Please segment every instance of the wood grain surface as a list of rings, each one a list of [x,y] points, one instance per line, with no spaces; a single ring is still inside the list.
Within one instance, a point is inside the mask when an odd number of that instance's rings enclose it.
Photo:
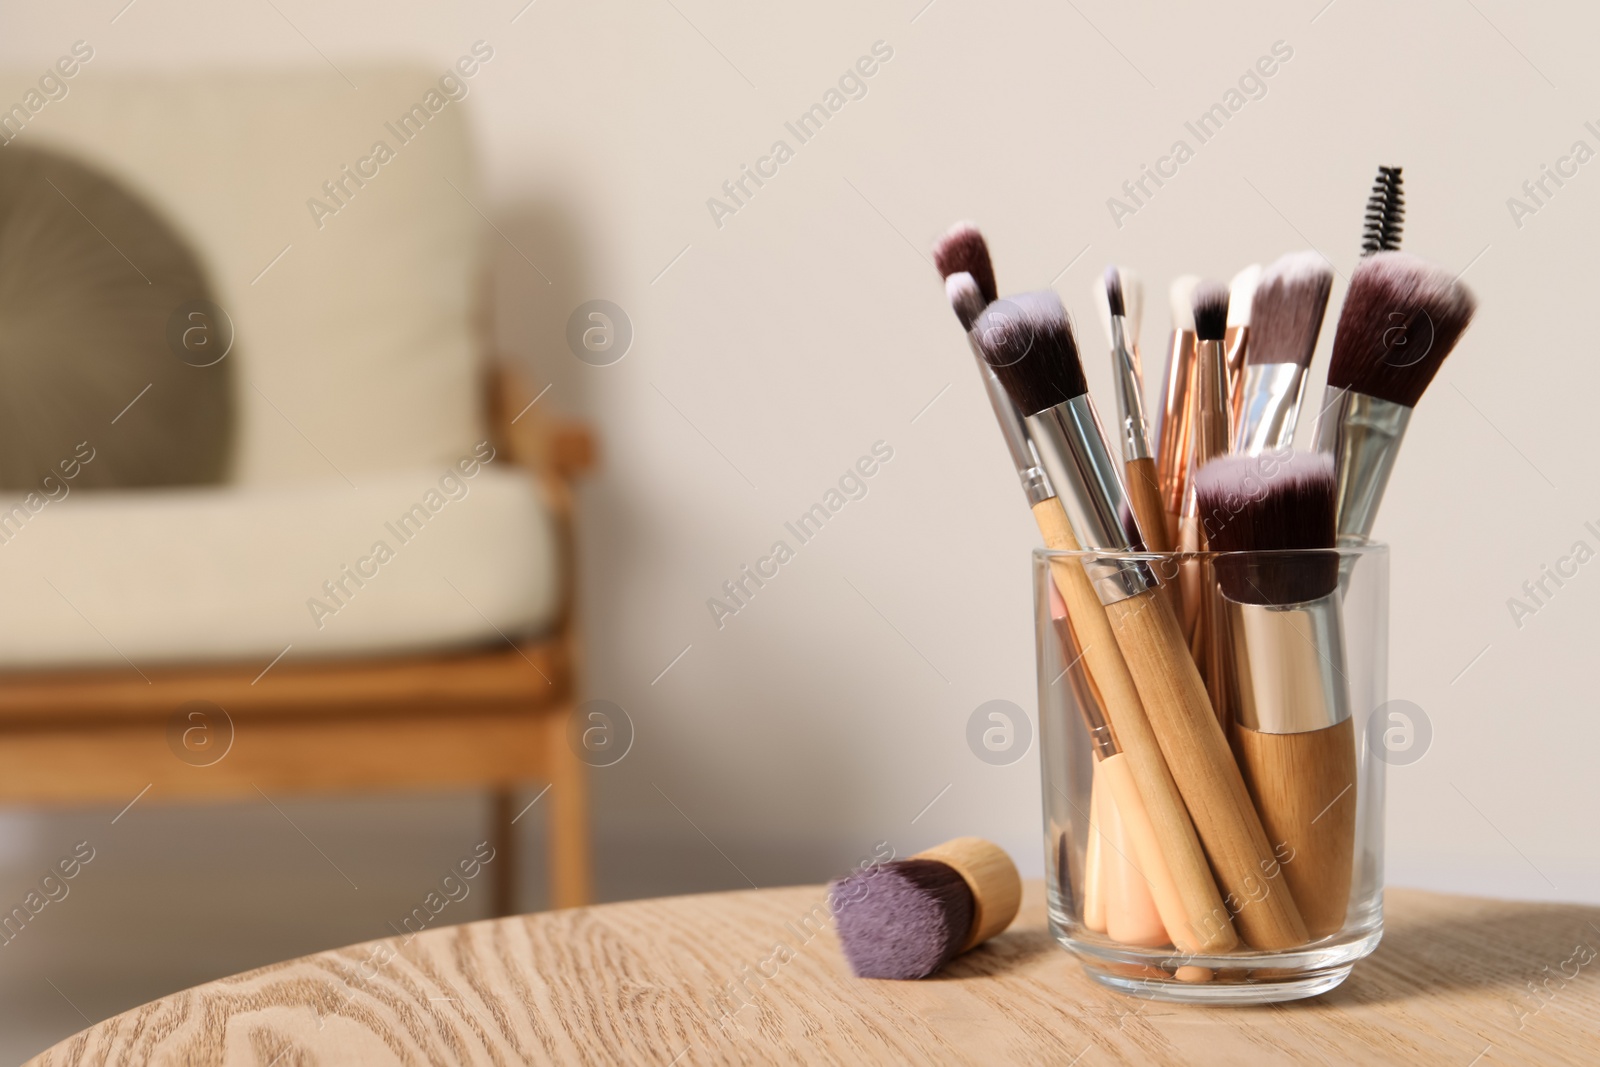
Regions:
[[[1482,900],[1391,889],[1384,942],[1341,988],[1312,1001],[1257,1008],[1202,1008],[1145,1002],[1098,988],[1045,930],[1042,884],[1034,882],[1014,928],[954,962],[936,979],[918,982],[863,981],[850,977],[828,922],[822,886],[637,901],[434,929],[405,944],[398,938],[322,953],[196,987],[102,1022],[31,1061],[34,1065],[217,1064],[286,1067],[369,1064],[463,1064],[958,1063],[1243,1065],[1248,1064],[1592,1064],[1600,1022],[1600,908]]]

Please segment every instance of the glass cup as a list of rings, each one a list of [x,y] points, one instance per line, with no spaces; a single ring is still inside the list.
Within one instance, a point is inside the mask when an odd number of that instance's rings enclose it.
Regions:
[[[1050,928],[1057,941],[1078,956],[1092,977],[1115,990],[1155,1000],[1219,1004],[1276,1002],[1314,996],[1338,986],[1381,939],[1385,757],[1381,733],[1387,681],[1388,546],[1370,543],[1326,552],[1210,553],[1034,552],[1040,742]],[[1194,819],[1194,745],[1173,748],[1173,731],[1144,706],[1150,681],[1131,671],[1132,689],[1112,683],[1119,663],[1149,671],[1151,661],[1126,647],[1133,635],[1072,614],[1088,610],[1067,594],[1065,569],[1141,561],[1157,574],[1182,631],[1188,616],[1202,629],[1198,672],[1225,709],[1219,720],[1224,779],[1237,767],[1250,803],[1233,811],[1241,826],[1258,817],[1271,854],[1250,853],[1250,876],[1225,878],[1217,866],[1215,808]],[[1306,928],[1305,938],[1245,936],[1254,916],[1239,914],[1272,893],[1287,893]],[[1337,565],[1335,592],[1307,603],[1294,602],[1297,578],[1315,569],[1330,581]],[[1160,760],[1124,749],[1139,732],[1126,717],[1143,713]],[[1186,852],[1175,824],[1193,825],[1187,863],[1167,856]],[[1150,767],[1172,771],[1171,785],[1152,784]],[[1153,791],[1170,798],[1135,811]],[[1096,632],[1118,651],[1093,647]]]

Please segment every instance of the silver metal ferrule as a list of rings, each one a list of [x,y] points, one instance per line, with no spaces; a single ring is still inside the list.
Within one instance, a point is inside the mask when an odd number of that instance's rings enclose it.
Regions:
[[[1111,316],[1113,377],[1115,381],[1121,432],[1120,437],[1124,463],[1152,457],[1149,441],[1149,432],[1143,411],[1142,378],[1136,358],[1126,343],[1125,317]]]
[[[1337,482],[1337,530],[1341,547],[1364,543],[1370,533],[1413,409],[1409,407],[1338,387],[1328,387],[1317,428],[1315,449],[1334,456]]]
[[[1057,495],[1040,461],[1038,453],[1021,418],[1003,385],[984,359],[975,337],[969,331],[969,339],[988,398],[1030,507]]]
[[[1091,397],[1085,394],[1026,418],[1025,424],[1050,480],[1060,498],[1079,543],[1085,549],[1102,549],[1114,552],[1139,552],[1145,549],[1121,476],[1120,466],[1108,453]],[[1110,605],[1156,587],[1155,575],[1143,560],[1086,560],[1084,567],[1103,605]]]
[[[1310,732],[1338,724],[1350,716],[1340,595],[1336,591],[1315,601],[1285,606],[1243,604],[1227,600],[1232,633],[1238,692],[1235,713],[1238,725],[1261,733],[1284,734]]]
[[[1241,406],[1234,450],[1247,456],[1286,449],[1293,439],[1305,373],[1298,363],[1266,363],[1245,365]]]

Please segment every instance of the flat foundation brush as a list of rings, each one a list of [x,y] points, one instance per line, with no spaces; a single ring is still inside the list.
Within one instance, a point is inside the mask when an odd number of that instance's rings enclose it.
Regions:
[[[1247,351],[1239,406],[1235,410],[1234,451],[1249,455],[1291,448],[1304,390],[1306,372],[1314,353],[1331,290],[1333,271],[1325,259],[1314,251],[1283,255],[1264,271],[1254,294],[1250,344]]]
[[[1326,391],[1316,434],[1316,449],[1335,457],[1337,497],[1337,529],[1340,546],[1359,544],[1369,536],[1413,409],[1471,321],[1476,305],[1471,292],[1448,271],[1406,253],[1379,251],[1359,261],[1353,273],[1335,334]]]
[[[1180,627],[1147,561],[1126,558],[1093,560],[1080,567],[1111,624],[1112,633],[1140,697],[1161,753],[1185,804],[1243,939],[1256,948],[1285,948],[1304,943],[1308,936],[1292,897],[1276,877],[1273,853],[1195,666],[1186,649]],[[1080,543],[1120,554],[1144,549],[1116,462],[1108,455],[1068,317],[1054,293],[1035,293],[996,302],[983,312],[973,330],[982,352],[1022,414],[1054,488],[1060,495]],[[1227,925],[1227,912],[1207,914],[1189,909],[1189,930],[1203,932]],[[1131,757],[1140,743],[1113,717],[1112,729]],[[1068,588],[1062,589],[1070,610],[1074,604]]]
[[[1335,487],[1332,457],[1304,452],[1256,457],[1231,456],[1208,464],[1196,472],[1196,492],[1217,558],[1215,572],[1231,631],[1237,694],[1233,739],[1240,767],[1269,836],[1280,850],[1284,875],[1312,938],[1327,936],[1343,927],[1350,891],[1356,816],[1356,749],[1349,700],[1335,535]]]

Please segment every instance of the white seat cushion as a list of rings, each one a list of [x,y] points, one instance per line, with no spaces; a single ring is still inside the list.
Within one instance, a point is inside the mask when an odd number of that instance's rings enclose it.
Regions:
[[[296,487],[74,492],[31,513],[13,497],[0,499],[0,604],[0,668],[17,669],[60,665],[151,666],[176,661],[233,660],[267,663],[291,645],[286,661],[313,656],[393,652],[504,641],[549,626],[561,598],[556,539],[550,515],[529,475],[499,460],[464,478],[443,464],[357,479],[358,490],[344,483]]]
[[[360,91],[328,68],[196,71],[170,75],[117,74],[84,64],[68,97],[49,106],[17,136],[17,143],[66,151],[119,179],[154,206],[195,248],[211,277],[216,299],[234,322],[239,431],[234,481],[258,485],[328,481],[449,461],[481,439],[479,353],[473,315],[481,289],[483,221],[468,198],[479,205],[463,102],[438,92],[442,68],[346,69]],[[403,141],[392,130],[416,105],[425,121]],[[394,155],[380,166],[370,160],[379,141]],[[340,209],[333,215],[312,212],[313,199]],[[341,181],[346,192],[335,201],[323,185]],[[345,168],[370,174],[358,187]]]

